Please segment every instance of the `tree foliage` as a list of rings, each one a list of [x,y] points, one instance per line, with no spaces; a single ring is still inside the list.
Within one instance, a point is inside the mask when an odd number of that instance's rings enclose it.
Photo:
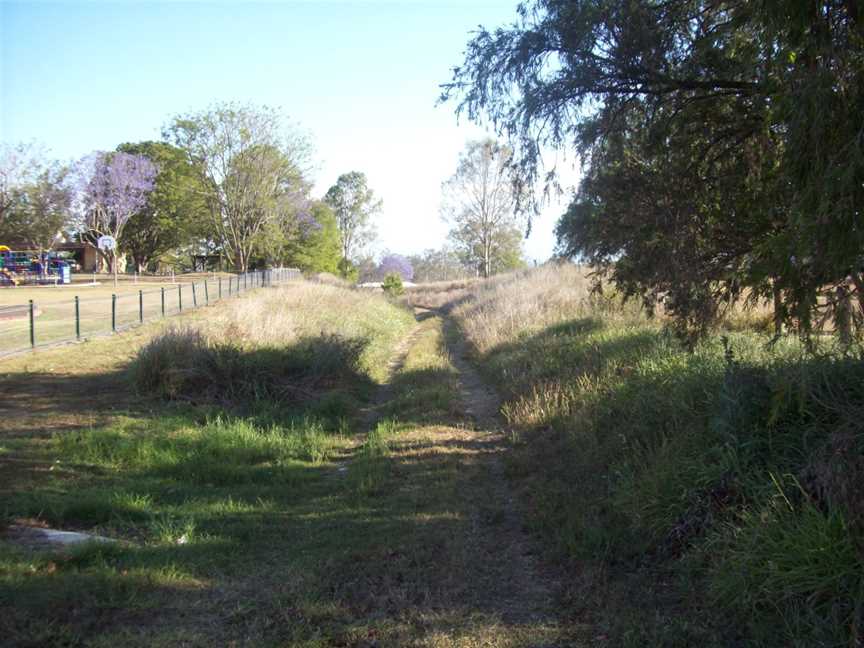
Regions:
[[[117,151],[147,157],[158,169],[153,188],[142,208],[133,214],[126,226],[122,248],[129,253],[137,269],[143,271],[161,256],[197,238],[206,238],[210,232],[207,219],[206,188],[199,174],[183,150],[163,142],[126,143],[119,146]]]
[[[864,232],[859,207],[864,189],[864,146],[860,137],[864,123],[864,45],[857,3],[841,0],[802,3],[790,0],[744,3],[686,0],[625,2],[576,0],[538,0],[521,6],[518,23],[492,31],[481,29],[469,44],[465,60],[444,92],[473,118],[488,117],[514,148],[514,162],[527,186],[544,176],[539,153],[545,147],[573,147],[582,156],[586,179],[557,229],[562,253],[586,257],[631,294],[641,296],[649,306],[660,303],[674,315],[681,334],[693,341],[715,320],[725,304],[744,295],[775,300],[778,324],[786,321],[807,336],[823,315],[832,314],[841,333],[863,314],[862,255]],[[858,309],[850,307],[857,294]]]
[[[384,278],[392,274],[398,275],[402,281],[411,281],[414,277],[414,270],[409,259],[401,255],[390,253],[383,256],[378,266],[378,272],[380,277]]]
[[[399,272],[392,272],[385,275],[382,282],[382,287],[385,293],[396,298],[404,293],[403,279]]]
[[[467,278],[476,275],[474,269],[465,266],[457,253],[448,246],[441,249],[427,249],[420,253],[408,257],[414,271],[414,280],[419,283],[441,281],[449,281]]]
[[[368,186],[367,177],[361,172],[353,171],[339,176],[336,183],[325,194],[324,200],[332,209],[336,217],[342,241],[342,258],[353,262],[361,251],[375,238],[374,216],[381,211],[382,203]]]
[[[296,235],[286,242],[284,262],[288,265],[298,268],[305,272],[339,274],[339,262],[341,258],[341,240],[335,216],[329,206],[325,202],[317,201],[312,204],[310,211],[310,220]]]
[[[40,252],[51,250],[61,238],[64,230],[71,220],[72,188],[69,182],[69,168],[55,161],[49,160],[31,148],[19,147],[7,151],[0,174],[0,201],[2,209],[0,220],[0,241],[23,243]]]
[[[490,139],[469,142],[461,156],[456,172],[443,186],[442,217],[451,226],[449,237],[466,265],[476,267],[482,276],[487,277],[508,267],[520,254],[520,226],[523,222],[517,211],[517,199],[511,165],[512,151]]]
[[[281,113],[275,109],[226,103],[200,112],[175,117],[163,131],[164,137],[186,151],[207,190],[206,197],[212,227],[222,248],[238,271],[246,271],[256,248],[269,226],[276,224],[281,228],[292,226],[308,208],[308,184],[303,176],[309,153],[309,145],[304,135],[286,129]]]
[[[45,157],[35,144],[20,143],[15,145],[7,144],[0,145],[0,223],[4,218],[8,211],[17,199],[17,193],[23,185],[32,181],[44,164]]]
[[[95,152],[78,163],[78,199],[82,230],[85,240],[95,247],[97,239],[103,235],[114,237],[118,246],[122,246],[125,228],[132,216],[146,205],[148,197],[153,188],[158,169],[147,157],[122,152]],[[116,271],[118,249],[105,252],[99,250]]]

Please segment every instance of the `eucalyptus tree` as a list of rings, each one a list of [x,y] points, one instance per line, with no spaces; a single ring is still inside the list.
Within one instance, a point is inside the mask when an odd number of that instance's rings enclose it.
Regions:
[[[11,241],[18,241],[41,253],[51,250],[62,239],[64,230],[71,220],[72,190],[68,182],[69,169],[56,162],[49,162],[32,178],[16,187],[10,194],[4,216],[0,224],[0,240]]]
[[[464,279],[475,274],[473,270],[465,266],[457,252],[448,246],[440,249],[427,249],[420,253],[408,257],[413,267],[415,280],[419,282],[448,281],[459,279]]]
[[[376,234],[373,217],[381,211],[382,203],[368,186],[368,180],[363,172],[353,171],[339,176],[335,185],[329,188],[323,199],[329,205],[335,214],[342,241],[342,259],[349,264],[354,262],[359,253],[375,238]]]
[[[163,137],[186,151],[202,180],[212,228],[221,246],[238,271],[245,272],[266,228],[276,223],[288,224],[308,207],[308,185],[304,177],[310,154],[310,146],[307,138],[295,129],[288,127],[281,112],[273,108],[224,103],[196,113],[176,116],[163,130]]]
[[[25,144],[2,144],[0,148],[0,222],[1,224],[8,210],[15,201],[15,196],[19,186],[25,181],[28,176],[32,176],[33,162],[33,146]]]
[[[40,252],[51,250],[59,240],[72,219],[71,209],[73,192],[70,182],[70,169],[57,161],[49,159],[44,151],[34,145],[20,145],[6,148],[0,153],[0,241],[9,242],[16,241]]]
[[[466,265],[478,268],[483,277],[489,277],[501,265],[499,261],[512,255],[514,245],[519,249],[521,217],[517,207],[517,195],[511,163],[512,151],[491,139],[468,142],[460,157],[456,173],[441,186],[443,194],[441,216],[451,227],[449,237]]]

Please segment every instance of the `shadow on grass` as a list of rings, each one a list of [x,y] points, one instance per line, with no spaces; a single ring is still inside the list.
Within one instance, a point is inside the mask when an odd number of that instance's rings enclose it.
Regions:
[[[492,642],[528,633],[536,646],[536,622],[502,609],[493,593],[507,587],[504,565],[483,557],[496,554],[496,514],[466,495],[484,465],[482,457],[496,448],[469,435],[460,438],[458,425],[469,426],[456,401],[457,375],[449,370],[428,369],[400,372],[391,385],[395,400],[386,411],[407,421],[397,427],[457,426],[448,438],[395,439],[382,427],[380,444],[369,451],[367,459],[342,471],[339,462],[352,445],[345,422],[373,389],[369,379],[350,366],[322,373],[321,354],[311,345],[222,358],[215,384],[226,385],[226,376],[253,377],[252,367],[265,367],[261,395],[226,407],[194,378],[195,396],[168,403],[148,399],[136,404],[123,386],[124,372],[100,382],[127,398],[128,409],[78,408],[93,421],[53,436],[31,450],[51,470],[34,479],[26,491],[12,489],[0,505],[0,519],[37,521],[58,528],[96,532],[121,542],[55,554],[29,552],[0,541],[0,634],[9,645],[85,645],[123,641],[130,645],[228,643],[282,645],[400,645],[442,633],[455,637],[479,632],[502,633]],[[61,410],[94,383],[64,376],[45,397],[46,415]],[[276,400],[282,386],[314,375],[313,398]],[[31,376],[47,388],[51,376]],[[494,531],[478,533],[478,523]]]
[[[548,381],[567,382],[582,376],[600,376],[608,372],[627,373],[641,360],[670,344],[668,338],[658,330],[642,328],[634,329],[623,334],[619,331],[608,331],[602,321],[592,318],[582,318],[550,327],[538,333],[521,337],[516,341],[499,345],[489,350],[479,359],[481,371],[507,396],[522,393],[534,386]]]

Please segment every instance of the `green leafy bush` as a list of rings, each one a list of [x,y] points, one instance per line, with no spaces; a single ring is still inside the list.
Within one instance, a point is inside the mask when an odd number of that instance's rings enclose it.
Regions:
[[[404,294],[404,289],[401,276],[397,273],[389,273],[384,279],[382,283],[382,288],[388,295],[397,296]]]

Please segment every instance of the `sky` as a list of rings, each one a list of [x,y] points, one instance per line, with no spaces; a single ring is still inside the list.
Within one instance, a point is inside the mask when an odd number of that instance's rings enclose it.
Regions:
[[[384,205],[377,221],[379,238],[376,249],[408,254],[443,245],[448,228],[440,219],[441,183],[453,174],[465,142],[490,134],[480,126],[456,117],[453,103],[437,105],[441,85],[450,79],[452,67],[461,63],[465,45],[478,25],[493,28],[515,20],[517,0],[422,0],[281,2],[36,2],[16,3],[0,0],[0,141],[8,143],[35,141],[47,146],[56,159],[75,160],[94,150],[113,150],[119,143],[158,139],[162,126],[174,115],[202,110],[218,102],[233,101],[278,107],[311,139],[314,149],[314,196],[320,198],[342,173],[361,170]],[[566,205],[566,196],[544,209],[524,247],[529,260],[542,262],[553,253],[555,221]],[[563,174],[566,181],[575,182],[579,172],[573,168]]]

